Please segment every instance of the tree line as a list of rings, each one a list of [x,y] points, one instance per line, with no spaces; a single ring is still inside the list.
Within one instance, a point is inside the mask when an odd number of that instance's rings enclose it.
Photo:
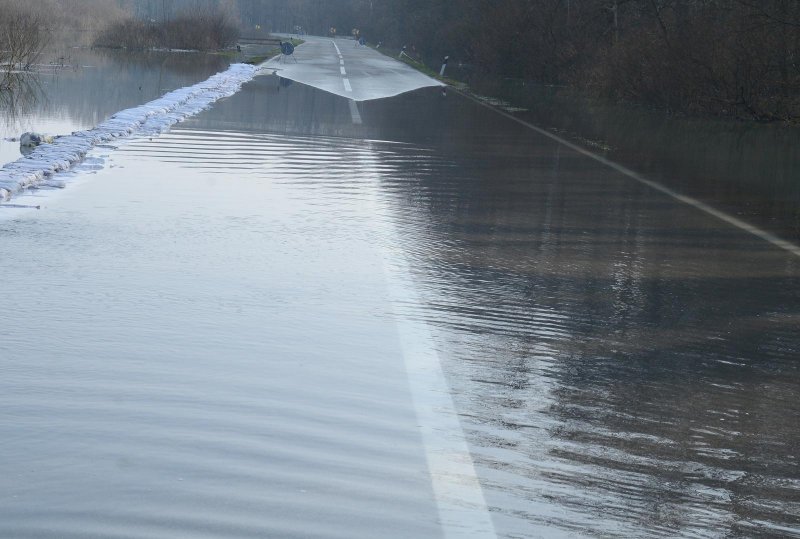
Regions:
[[[539,83],[577,86],[598,95],[651,105],[678,112],[709,114],[763,120],[797,121],[800,117],[800,0],[454,0],[359,0],[358,12],[364,17],[364,31],[396,46],[412,43],[422,57],[434,66],[444,54],[473,65],[481,76],[516,78]]]
[[[761,120],[796,121],[800,120],[800,0],[272,0],[239,0],[230,4],[246,28],[258,23],[285,32],[301,27],[310,33],[325,35],[330,27],[337,27],[341,36],[357,26],[368,40],[397,48],[406,45],[430,65],[437,68],[443,56],[472,65],[477,76],[521,79],[536,83],[579,87],[595,95],[649,105],[680,113],[705,114]]]
[[[429,65],[436,68],[445,54],[454,61],[471,65],[477,77],[521,79],[536,83],[578,87],[596,95],[650,105],[677,112],[796,122],[800,119],[800,0],[111,0],[27,0],[24,4],[52,28],[60,18],[85,31],[126,14],[139,22],[130,22],[127,35],[144,37],[141,21],[187,35],[197,28],[180,18],[188,13],[216,15],[206,17],[220,39],[209,39],[205,30],[179,45],[186,48],[213,48],[231,43],[228,23],[238,26],[243,34],[273,31],[325,34],[334,26],[345,36],[356,26],[370,43],[381,42],[396,49],[405,45]],[[0,25],[13,10],[4,8],[0,13]],[[190,41],[204,38],[203,47],[191,47]],[[12,7],[17,0],[3,0]]]

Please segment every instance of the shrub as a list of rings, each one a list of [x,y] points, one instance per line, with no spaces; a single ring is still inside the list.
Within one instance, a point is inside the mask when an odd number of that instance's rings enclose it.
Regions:
[[[0,78],[0,86],[7,86],[10,79],[11,72],[20,69],[27,69],[40,55],[47,42],[46,35],[39,15],[26,9],[19,3],[11,3],[3,8],[0,12],[0,67],[2,71]]]
[[[103,47],[136,49],[159,48],[202,50],[216,50],[234,46],[239,36],[238,27],[224,11],[202,11],[197,13],[185,13],[160,23],[148,22],[133,18],[129,18],[113,23],[100,33],[94,42],[94,46]]]

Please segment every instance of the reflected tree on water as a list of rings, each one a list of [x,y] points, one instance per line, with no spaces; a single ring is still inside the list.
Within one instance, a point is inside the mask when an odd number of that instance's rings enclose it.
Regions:
[[[20,73],[10,73],[5,81],[7,85],[0,93],[0,114],[6,127],[13,127],[19,119],[30,114],[47,98],[42,88],[38,77]]]

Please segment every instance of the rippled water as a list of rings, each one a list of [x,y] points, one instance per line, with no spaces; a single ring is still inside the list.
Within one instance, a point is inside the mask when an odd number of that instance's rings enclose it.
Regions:
[[[569,535],[659,537],[798,536],[800,491],[797,417],[800,283],[798,261],[687,207],[681,207],[546,141],[522,135],[513,143],[505,142],[502,151],[483,140],[467,141],[469,160],[442,161],[433,171],[415,175],[413,194],[398,218],[405,225],[429,302],[423,313],[446,340],[451,381],[471,433],[490,503],[496,504],[498,526],[514,537]]]
[[[363,124],[354,125],[347,101],[272,77],[259,77],[234,96],[158,138],[136,140],[114,152],[92,180],[70,187],[43,210],[0,220],[0,273],[4,275],[0,333],[0,535],[18,537],[437,537],[441,532],[395,325],[396,310],[431,327],[497,531],[501,537],[800,537],[800,371],[800,260],[736,228],[679,203],[455,95],[426,90],[387,100],[358,104]],[[392,305],[383,267],[393,249],[402,253],[421,301]]]
[[[479,92],[494,96],[500,96],[524,110],[514,113],[542,127],[577,141],[581,144],[633,168],[651,179],[673,186],[681,192],[704,200],[795,241],[800,241],[800,158],[796,149],[800,144],[800,128],[777,123],[761,123],[708,118],[684,118],[661,111],[587,98],[566,88],[548,87],[516,81],[490,81],[484,78],[474,81]]]
[[[800,348],[800,267],[796,258],[774,250],[687,207],[676,207],[673,203],[543,141],[527,139],[499,154],[471,146],[469,166],[438,159],[416,174],[390,174],[384,182],[407,193],[395,215],[407,240],[428,305],[418,313],[439,330],[451,380],[497,525],[509,537],[603,536],[607,537],[783,537],[800,535],[799,405],[798,352]],[[534,151],[516,153],[524,142]]]
[[[138,52],[102,50],[70,49],[66,51],[44,51],[36,73],[21,77],[18,83],[0,93],[0,165],[20,158],[19,144],[5,139],[19,138],[22,133],[29,131],[56,136],[93,128],[116,113],[160,98],[171,91],[193,85],[225,69],[230,62],[221,56],[191,53]]]
[[[0,535],[18,537],[437,537],[436,513],[402,361],[388,309],[381,260],[371,248],[370,218],[358,204],[357,183],[369,181],[368,170],[355,173],[346,165],[368,150],[354,143],[203,131],[179,131],[155,140],[140,139],[117,152],[93,182],[68,189],[51,208],[0,224],[5,297],[2,315],[0,381],[3,502],[0,506]]]
[[[69,171],[82,163],[90,151],[100,146],[107,146],[117,140],[133,136],[156,136],[173,125],[211,106],[218,100],[236,93],[244,82],[251,80],[257,68],[246,64],[234,64],[224,71],[194,85],[174,90],[151,102],[118,112],[93,128],[49,137],[46,142],[28,150],[27,154],[0,167],[0,202],[22,191],[40,188],[44,185],[51,187],[61,185],[52,181],[58,173]]]

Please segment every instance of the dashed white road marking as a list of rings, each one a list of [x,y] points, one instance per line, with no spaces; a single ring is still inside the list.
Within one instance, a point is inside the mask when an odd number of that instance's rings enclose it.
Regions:
[[[337,44],[333,41],[332,42],[336,50],[337,54],[341,57],[341,52]]]
[[[344,66],[340,66],[340,71],[342,75],[346,75],[346,72]]]
[[[356,103],[354,100],[350,99],[348,101],[352,119],[353,124],[359,125],[362,124],[362,119]]]
[[[343,80],[344,87],[347,92],[352,92],[352,88],[349,79],[345,78]]]
[[[773,234],[724,212],[716,209],[707,204],[687,195],[683,195],[674,190],[659,183],[648,179],[636,172],[568,141],[550,132],[503,111],[497,109],[468,94],[459,92],[460,94],[485,107],[532,130],[599,162],[649,187],[732,225],[798,257],[800,257],[800,246],[785,240]]]

